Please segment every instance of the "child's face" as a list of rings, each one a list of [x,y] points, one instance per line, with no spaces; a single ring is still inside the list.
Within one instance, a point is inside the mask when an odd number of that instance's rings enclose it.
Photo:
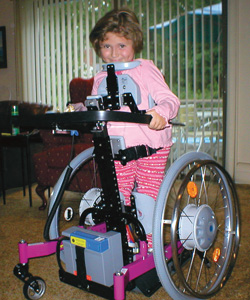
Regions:
[[[135,52],[134,52],[132,40],[126,38],[115,33],[109,32],[105,35],[105,40],[102,42],[100,42],[100,53],[101,57],[105,63],[122,62],[129,62],[133,60]]]

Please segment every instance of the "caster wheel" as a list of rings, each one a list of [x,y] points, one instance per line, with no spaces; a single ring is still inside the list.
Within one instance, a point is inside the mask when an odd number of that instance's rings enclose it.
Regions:
[[[25,283],[23,289],[23,293],[27,300],[28,299],[32,300],[36,299],[40,299],[44,294],[46,289],[46,285],[43,279],[39,277],[33,276],[32,275]]]

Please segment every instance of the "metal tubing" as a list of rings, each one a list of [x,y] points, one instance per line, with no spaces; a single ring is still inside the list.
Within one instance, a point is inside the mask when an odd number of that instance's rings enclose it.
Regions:
[[[42,243],[38,243],[28,244],[27,242],[23,241],[22,241],[18,244],[19,254],[19,260],[21,264],[26,264],[30,258],[34,258],[46,256],[53,254],[57,251],[56,250],[57,241],[46,242]]]

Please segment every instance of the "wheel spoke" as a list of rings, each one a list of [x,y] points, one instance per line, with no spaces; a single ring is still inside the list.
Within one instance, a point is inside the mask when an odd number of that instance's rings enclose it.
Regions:
[[[199,274],[197,280],[195,292],[196,291],[197,293],[198,289],[198,284],[200,280],[201,276],[202,268],[203,270],[204,260],[205,258],[204,257],[206,253],[206,251],[205,251],[202,259],[199,271]]]

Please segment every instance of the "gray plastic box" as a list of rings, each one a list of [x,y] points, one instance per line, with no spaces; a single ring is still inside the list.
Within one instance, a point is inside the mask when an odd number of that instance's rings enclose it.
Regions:
[[[106,233],[101,233],[74,226],[62,232],[62,235],[71,239],[69,240],[64,240],[63,243],[64,249],[61,257],[66,266],[66,271],[76,275],[77,268],[76,261],[76,246],[85,248],[84,254],[85,256],[85,263],[87,279],[109,287],[113,285],[113,273],[120,271],[123,266],[123,262],[121,238],[121,234],[118,232],[110,231]],[[104,242],[105,239],[104,247],[104,251],[102,247],[98,247],[98,243]]]

